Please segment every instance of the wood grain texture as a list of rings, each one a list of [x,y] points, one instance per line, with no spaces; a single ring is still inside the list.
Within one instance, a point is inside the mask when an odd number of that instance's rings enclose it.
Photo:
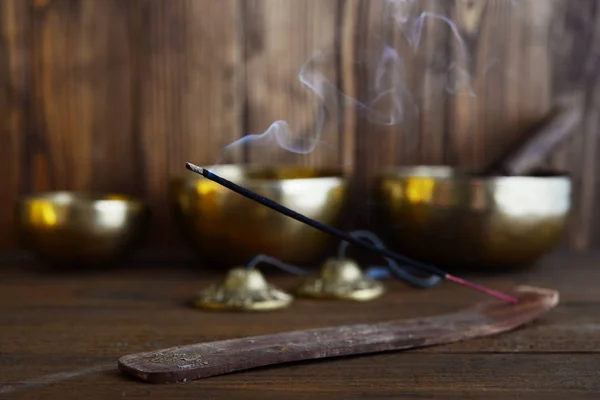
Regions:
[[[339,132],[340,119],[338,99],[340,67],[338,63],[339,55],[338,13],[342,10],[339,0],[299,0],[291,2],[279,0],[243,0],[244,30],[244,53],[246,86],[244,134],[257,135],[266,134],[262,139],[245,141],[246,161],[254,163],[283,163],[292,162],[306,165],[335,166],[340,165]],[[277,121],[282,121],[280,128],[268,129]]]
[[[356,51],[358,14],[361,0],[339,0],[336,16],[336,23],[337,61],[338,68],[337,73],[340,92],[338,129],[339,135],[339,160],[341,168],[347,173],[351,174],[355,167],[356,149],[356,139],[357,113],[355,107],[349,107],[344,100],[345,96],[352,98],[357,98],[356,61]]]
[[[95,104],[92,94],[94,85],[103,84],[102,80],[106,78],[101,71],[96,71],[96,63],[100,60],[96,56],[95,40],[107,32],[94,32],[97,17],[101,20],[108,16],[110,1],[100,4],[87,1],[76,2],[60,1],[36,2],[33,9],[33,36],[32,43],[33,85],[34,135],[28,146],[28,157],[32,165],[29,185],[31,191],[50,190],[84,190],[91,186],[92,178],[92,153],[94,138],[94,121],[101,118],[94,113],[103,113],[101,101]]]
[[[421,111],[419,101],[419,93],[416,89],[420,83],[416,77],[420,74],[417,64],[417,55],[423,42],[428,44],[432,41],[418,33],[418,18],[424,7],[436,5],[430,2],[405,2],[361,1],[358,5],[356,36],[356,61],[357,101],[361,104],[357,109],[357,122],[355,135],[356,157],[354,161],[355,175],[355,193],[353,202],[355,225],[362,227],[372,227],[374,222],[372,216],[378,212],[378,204],[374,201],[375,179],[380,170],[399,164],[408,164],[415,160],[417,153],[420,133],[417,124]],[[435,35],[430,29],[424,28],[425,35]],[[440,87],[430,89],[428,95]],[[422,62],[428,62],[429,54]]]
[[[595,221],[598,215],[596,204],[600,195],[597,170],[598,136],[596,127],[600,117],[598,113],[598,95],[600,88],[599,74],[600,58],[600,29],[597,21],[600,16],[600,4],[590,1],[565,2],[561,1],[556,3],[556,9],[550,39],[553,44],[552,51],[554,71],[553,76],[553,97],[581,103],[583,108],[583,120],[575,135],[550,156],[549,165],[570,172],[573,179],[573,214],[569,234],[566,239],[568,245],[575,250],[582,251],[598,245],[600,229]]]
[[[463,40],[462,45],[457,39],[452,42],[452,59],[459,67],[452,70],[453,86],[461,85],[455,95],[450,97],[449,128],[456,165],[472,168],[482,168],[487,161],[504,151],[516,140],[521,139],[527,128],[546,116],[551,107],[551,44],[547,39],[555,2],[486,0],[475,2],[456,1],[452,17]]]
[[[139,196],[139,186],[132,184],[140,170],[136,149],[138,144],[132,130],[133,118],[131,77],[134,73],[130,47],[127,3],[111,0],[103,2],[86,0],[78,2],[66,1],[34,2],[33,15],[33,108],[34,134],[28,146],[31,173],[28,177],[28,191],[57,190],[80,190],[117,191]]]
[[[21,158],[24,154],[24,137],[30,132],[27,117],[31,104],[29,85],[31,77],[29,66],[30,49],[29,42],[31,29],[27,5],[18,0],[8,0],[0,3],[0,170],[3,176],[2,188],[0,192],[0,251],[12,249],[18,244],[14,237],[14,221],[13,216],[14,202],[20,193],[23,175]]]
[[[14,250],[13,206],[20,195],[43,190],[68,189],[123,192],[140,196],[151,206],[154,218],[154,243],[170,247],[178,237],[172,229],[166,196],[169,177],[184,173],[184,161],[210,165],[219,162],[286,163],[341,167],[354,174],[354,228],[371,228],[378,205],[373,203],[373,180],[384,167],[411,164],[450,164],[479,168],[523,137],[527,128],[565,97],[583,103],[584,117],[574,136],[548,156],[544,165],[571,173],[574,185],[574,213],[566,244],[578,251],[600,246],[599,212],[595,206],[600,195],[600,178],[596,172],[599,147],[596,132],[599,64],[600,8],[594,0],[433,0],[411,1],[365,0],[222,0],[4,0],[0,6],[0,83],[0,166],[6,177],[0,197],[0,250]],[[317,147],[311,154],[293,154],[273,141],[227,147],[247,134],[263,134],[276,120],[286,120],[294,134],[315,137],[315,120],[322,102],[297,77],[304,63],[320,53],[326,60],[311,72],[322,72],[320,89],[327,88],[327,104],[334,104]],[[378,103],[374,114],[370,101],[387,92],[387,99]],[[308,147],[305,140],[290,143],[296,150]],[[394,113],[389,113],[390,99],[399,101]],[[385,116],[396,116],[394,123],[386,126]],[[377,85],[381,65],[385,73]]]
[[[139,137],[138,151],[143,155],[143,173],[135,178],[143,185],[145,199],[152,209],[156,228],[155,243],[168,243],[174,237],[167,197],[170,178],[184,174],[185,161],[191,161],[203,165],[211,165],[220,160],[220,151],[227,145],[240,137],[241,121],[241,107],[239,102],[241,86],[241,56],[237,29],[238,21],[238,6],[235,0],[215,2],[210,0],[171,0],[148,1],[142,0],[132,5],[131,18],[137,62],[135,82],[136,98],[136,130]],[[233,155],[233,162],[239,161],[239,152]]]
[[[71,357],[62,357],[58,376],[54,357],[5,357],[0,362],[2,366],[28,366],[11,370],[11,385],[6,388],[9,399],[28,399],[35,395],[41,398],[81,399],[132,398],[162,399],[166,398],[197,399],[199,392],[210,399],[225,400],[233,398],[256,399],[282,399],[302,400],[308,397],[317,400],[351,400],[381,398],[422,398],[451,400],[474,399],[498,400],[521,397],[534,400],[575,398],[593,400],[597,398],[597,356],[590,354],[552,354],[530,355],[517,353],[488,355],[464,354],[460,356],[444,354],[408,354],[334,360],[330,363],[316,363],[304,366],[295,365],[286,370],[275,369],[251,371],[246,373],[229,375],[185,385],[170,385],[150,386],[120,375],[110,369],[89,372],[69,377],[73,373],[89,370],[91,365],[98,367],[110,362],[109,358],[86,359]],[[31,365],[35,365],[39,375],[31,376]]]
[[[576,256],[561,254],[548,258],[536,268],[519,271],[500,277],[478,277],[480,282],[496,287],[524,284],[554,288],[560,292],[561,304],[533,324],[504,335],[404,352],[364,356],[288,365],[284,368],[264,368],[202,380],[185,385],[165,385],[151,388],[118,372],[116,361],[122,355],[191,343],[355,323],[374,323],[391,319],[423,317],[452,312],[481,300],[481,294],[448,284],[424,291],[389,282],[389,293],[376,301],[363,303],[327,302],[298,299],[291,308],[272,313],[261,314],[205,312],[185,305],[198,288],[208,285],[221,277],[171,265],[151,265],[92,273],[74,272],[51,277],[25,265],[5,264],[0,273],[0,341],[3,355],[0,359],[0,393],[9,398],[110,398],[114,397],[197,398],[200,390],[206,398],[299,398],[330,399],[419,397],[500,399],[518,397],[548,399],[597,398],[600,315],[595,311],[600,303],[596,282],[600,279],[599,253]],[[287,289],[297,283],[297,278],[267,274],[268,281]]]
[[[425,10],[427,14],[423,15],[423,30],[420,47],[415,62],[418,66],[417,90],[419,94],[420,107],[418,134],[419,153],[416,163],[431,165],[447,164],[448,142],[448,131],[445,118],[449,94],[446,88],[448,84],[448,67],[451,55],[448,39],[452,34],[451,26],[433,17],[448,15],[452,6],[452,2],[442,2],[435,0],[427,0]]]

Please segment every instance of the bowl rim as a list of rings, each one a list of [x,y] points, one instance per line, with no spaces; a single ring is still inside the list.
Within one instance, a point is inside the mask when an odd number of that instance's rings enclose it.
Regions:
[[[300,165],[286,164],[273,165],[269,164],[229,164],[209,165],[202,165],[201,167],[214,172],[224,178],[235,182],[236,180],[225,176],[218,170],[226,168],[240,168],[246,171],[250,170],[272,170],[291,169],[306,170],[319,172],[323,172],[326,174],[306,177],[271,178],[242,177],[243,185],[248,187],[257,185],[264,186],[277,185],[283,182],[307,182],[314,181],[325,182],[329,181],[342,182],[349,180],[351,174],[342,167],[324,167]],[[172,182],[191,182],[206,181],[206,179],[192,172],[187,171],[187,173],[170,177]]]
[[[124,193],[108,191],[108,192],[80,190],[49,190],[47,191],[41,191],[24,195],[19,198],[17,202],[18,206],[25,206],[33,201],[44,200],[48,201],[54,205],[58,205],[63,204],[67,206],[71,206],[75,204],[79,206],[83,205],[88,206],[96,204],[100,202],[105,203],[117,203],[124,204],[129,208],[133,208],[143,210],[148,207],[141,199],[136,196]],[[57,201],[57,196],[64,196],[70,200],[64,203]]]
[[[382,170],[378,175],[380,180],[402,180],[410,178],[431,178],[437,181],[444,182],[450,181],[464,183],[471,183],[475,184],[482,183],[495,183],[525,181],[562,181],[570,184],[572,180],[570,172],[554,170],[543,171],[538,175],[495,175],[483,176],[474,169],[438,164],[440,165],[428,164],[417,164],[415,165],[405,165],[388,167]],[[435,170],[448,172],[448,174],[438,176],[426,173],[428,171]],[[421,170],[425,171],[421,174],[401,174],[402,171]]]

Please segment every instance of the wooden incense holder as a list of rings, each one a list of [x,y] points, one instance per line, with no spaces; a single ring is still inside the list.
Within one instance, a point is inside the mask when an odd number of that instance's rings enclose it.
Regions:
[[[297,361],[408,349],[449,343],[497,334],[517,328],[536,319],[558,304],[559,296],[557,291],[525,286],[520,286],[510,291],[518,297],[519,303],[515,305],[495,300],[479,303],[474,306],[454,313],[423,318],[368,324],[361,324],[296,331],[195,344],[124,356],[118,360],[118,369],[145,381],[155,383],[177,383],[264,366]]]

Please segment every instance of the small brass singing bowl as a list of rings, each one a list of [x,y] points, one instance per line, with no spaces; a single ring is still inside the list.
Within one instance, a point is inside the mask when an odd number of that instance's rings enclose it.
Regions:
[[[493,176],[483,177],[448,167],[419,166],[394,168],[381,175],[378,187],[381,202],[382,222],[390,236],[390,247],[412,258],[451,270],[472,269],[498,270],[527,266],[532,264],[559,244],[568,222],[571,205],[571,179],[566,175],[557,173],[532,176]]]
[[[185,239],[202,257],[218,265],[233,265],[244,264],[260,252],[285,262],[301,265],[312,262],[320,257],[333,243],[333,239],[324,233],[244,197],[207,179],[190,174],[172,179],[170,188],[172,208]],[[277,202],[308,217],[329,225],[337,226],[341,218],[347,191],[347,177],[340,171],[297,166],[220,165],[208,168],[220,176]]]
[[[86,193],[58,191],[38,194],[24,198],[17,205],[19,233],[26,248],[45,263],[65,267],[101,265],[120,259],[140,241],[149,217],[147,207],[141,202],[131,197],[115,194],[98,195]]]

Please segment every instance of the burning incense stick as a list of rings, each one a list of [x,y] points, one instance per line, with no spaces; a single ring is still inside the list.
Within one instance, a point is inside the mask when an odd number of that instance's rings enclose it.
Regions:
[[[369,243],[356,238],[342,231],[309,218],[278,203],[240,186],[217,175],[204,168],[195,165],[188,162],[186,168],[245,197],[255,201],[278,212],[321,231],[354,245],[365,248],[384,257],[391,258],[399,262],[406,263],[416,268],[438,276],[463,286],[469,287],[510,303],[517,304],[519,299],[488,288],[452,275],[433,266],[417,261],[396,253],[384,248],[379,248]]]

